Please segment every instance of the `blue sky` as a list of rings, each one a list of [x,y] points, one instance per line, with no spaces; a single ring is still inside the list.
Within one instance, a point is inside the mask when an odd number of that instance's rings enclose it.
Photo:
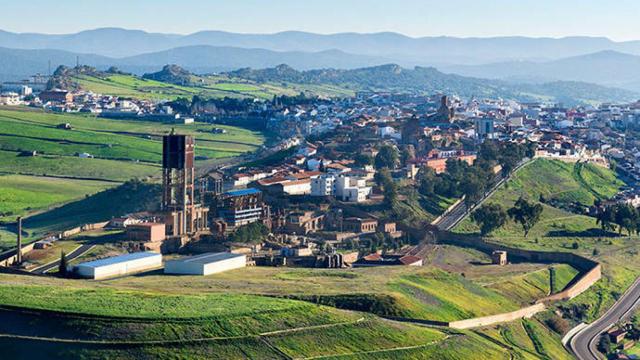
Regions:
[[[140,0],[34,0],[24,1],[14,0],[3,4],[0,13],[0,29],[18,32],[66,33],[101,27],[119,27],[157,32],[190,33],[202,30],[223,30],[248,33],[270,33],[288,30],[300,30],[320,33],[393,31],[412,36],[475,36],[479,37],[513,35],[558,37],[576,35],[604,36],[617,40],[640,39],[640,1],[636,0],[377,0]]]

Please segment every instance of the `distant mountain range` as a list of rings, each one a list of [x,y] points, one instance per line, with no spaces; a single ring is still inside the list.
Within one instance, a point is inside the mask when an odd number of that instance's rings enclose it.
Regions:
[[[21,34],[0,31],[0,47],[20,49],[54,49],[120,58],[184,47],[200,45],[260,49],[283,52],[319,52],[331,50],[338,50],[346,53],[386,58],[390,61],[404,65],[475,64],[513,60],[550,60],[610,50],[640,55],[640,41],[615,42],[606,38],[596,37],[536,38],[518,37],[468,38],[440,37],[426,37],[414,38],[392,32],[371,34],[345,33],[326,35],[292,31],[270,34],[244,34],[216,31],[204,31],[187,35],[165,34],[115,28],[103,28],[64,35],[34,34],[30,33]]]
[[[226,73],[230,76],[260,82],[272,82],[283,81],[301,84],[329,84],[361,90],[392,90],[403,91],[410,90],[431,93],[437,92],[455,94],[466,97],[500,97],[528,101],[538,101],[545,99],[572,104],[593,101],[601,102],[614,101],[630,101],[637,100],[638,94],[630,91],[581,82],[565,81],[557,81],[539,84],[518,84],[497,80],[490,80],[443,73],[432,67],[418,67],[407,69],[394,64],[348,70],[340,69],[329,69],[298,71],[286,65],[281,65],[274,68],[256,70],[247,68]]]
[[[313,53],[301,52],[278,52],[261,49],[249,49],[230,47],[196,46],[180,48],[122,58],[113,58],[99,55],[75,53],[61,50],[31,50],[0,48],[0,80],[19,80],[35,73],[48,74],[50,60],[52,72],[58,65],[75,66],[77,59],[81,64],[92,66],[102,70],[115,65],[122,70],[138,74],[156,71],[167,64],[177,64],[195,73],[209,73],[233,70],[244,67],[261,68],[273,67],[285,63],[302,70],[325,68],[334,68],[347,69],[385,64],[391,62],[387,59],[349,54],[336,50],[332,50]]]
[[[515,61],[495,63],[480,65],[446,65],[439,68],[446,72],[469,76],[508,80],[516,82],[545,82],[553,80],[580,81],[589,82],[615,87],[623,88],[640,92],[640,56],[632,55],[609,50],[596,53],[543,62],[523,61]]]
[[[144,31],[106,28],[65,35],[21,34],[0,31],[0,80],[19,80],[35,73],[46,73],[60,65],[74,66],[77,61],[103,70],[111,66],[140,75],[157,71],[167,64],[176,64],[192,72],[205,73],[229,71],[240,68],[264,69],[286,64],[296,70],[330,69],[351,70],[393,64],[406,69],[417,67],[416,72],[423,75],[425,68],[434,67],[443,72],[477,78],[467,81],[479,96],[483,86],[510,86],[522,84],[541,90],[543,85],[560,81],[575,84],[567,88],[586,88],[584,82],[640,92],[640,41],[615,42],[605,38],[581,37],[569,37],[561,39],[514,37],[475,38],[430,37],[414,38],[394,33],[357,34],[351,33],[324,35],[301,32],[285,32],[273,34],[241,34],[216,31],[205,31],[187,35],[148,33]],[[453,85],[438,82],[428,85],[434,89],[445,89]],[[448,77],[447,81],[459,81],[461,77]],[[431,77],[420,80],[435,81],[441,77]],[[484,81],[477,77],[503,81]],[[407,81],[421,78],[411,76]],[[616,90],[620,94],[633,94]],[[394,81],[404,77],[403,73]]]

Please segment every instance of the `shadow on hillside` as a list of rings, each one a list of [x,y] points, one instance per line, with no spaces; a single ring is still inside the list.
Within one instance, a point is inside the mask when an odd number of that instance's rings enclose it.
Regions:
[[[161,188],[159,184],[152,184],[136,180],[131,180],[117,187],[87,197],[83,199],[28,218],[25,222],[25,227],[38,235],[42,235],[48,232],[59,231],[86,224],[107,221],[114,217],[136,212],[157,210],[160,202]]]
[[[586,230],[580,231],[558,230],[549,231],[546,235],[548,237],[583,237],[587,238],[602,237],[617,237],[621,236],[617,233],[596,228],[592,228]]]

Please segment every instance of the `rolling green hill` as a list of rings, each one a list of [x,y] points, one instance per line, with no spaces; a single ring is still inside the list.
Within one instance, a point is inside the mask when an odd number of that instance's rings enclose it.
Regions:
[[[234,78],[226,75],[215,75],[191,76],[191,82],[187,85],[180,85],[149,79],[144,79],[133,75],[113,74],[106,74],[101,76],[79,75],[72,78],[82,89],[89,90],[97,93],[131,98],[157,100],[171,100],[181,97],[190,98],[195,95],[205,98],[221,98],[225,97],[238,98],[259,98],[269,100],[276,96],[284,95],[295,96],[302,92],[319,96],[336,97],[352,96],[354,91],[333,85],[315,84],[298,84],[285,81],[272,81],[264,83],[258,83],[254,81]]]

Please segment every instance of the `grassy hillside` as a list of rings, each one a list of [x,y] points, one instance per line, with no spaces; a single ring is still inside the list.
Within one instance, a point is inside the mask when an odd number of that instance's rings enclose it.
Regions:
[[[561,238],[578,241],[582,236],[590,234],[598,234],[599,230],[594,218],[574,214],[550,205],[555,204],[566,205],[577,203],[584,207],[592,205],[596,199],[606,199],[613,196],[624,183],[618,179],[612,171],[589,164],[572,164],[554,160],[538,159],[522,169],[490,198],[487,203],[499,203],[506,209],[512,206],[518,198],[522,196],[532,201],[538,201],[543,197],[545,202],[540,222],[530,231],[529,238],[533,239],[546,237]],[[509,221],[504,227],[494,232],[493,236],[502,240],[512,239],[517,246],[522,236],[522,230],[519,224]],[[477,225],[467,218],[456,227],[454,231],[464,233],[475,233],[479,232]]]
[[[54,178],[14,175],[5,175],[0,177],[0,222],[7,221],[14,221],[17,216],[23,216],[31,212],[36,212],[48,209],[49,207],[81,198],[104,190],[112,186],[112,183],[96,181],[62,179]]]
[[[490,240],[510,246],[547,251],[563,251],[572,252],[597,259],[603,266],[603,278],[587,291],[569,302],[558,306],[576,321],[591,321],[601,315],[640,274],[640,238],[636,236],[628,237],[609,232],[603,232],[592,217],[574,214],[549,205],[545,204],[540,222],[533,228],[528,238],[524,238],[521,227],[512,221],[492,234]],[[506,209],[521,195],[527,196],[531,201],[536,201],[541,194],[548,199],[570,199],[588,204],[597,198],[605,198],[614,194],[618,187],[622,184],[611,171],[601,168],[568,164],[546,160],[538,160],[522,169],[487,201],[502,204]],[[462,233],[478,233],[478,227],[466,218],[454,231]]]
[[[387,358],[414,359],[436,359],[467,358],[472,355],[495,359],[509,359],[507,350],[471,332],[448,333],[441,330],[385,320],[371,315],[344,311],[305,302],[250,295],[211,293],[187,294],[153,290],[133,291],[103,283],[79,283],[75,281],[46,278],[35,278],[32,285],[16,285],[17,276],[0,275],[0,305],[29,309],[28,313],[0,310],[0,333],[5,334],[0,342],[13,358],[29,358],[31,348],[37,348],[40,354],[69,358],[116,358],[131,359],[149,356],[155,358],[208,358],[233,359],[237,358],[266,359],[319,357],[353,359]],[[42,315],[38,311],[56,311],[59,315],[54,318]],[[75,339],[69,343],[59,343],[48,341],[53,337],[60,339]],[[30,340],[11,336],[36,336],[40,340]]]
[[[213,158],[234,156],[245,152],[255,150],[264,140],[258,133],[227,126],[228,134],[212,134],[212,125],[198,124],[192,126],[186,125],[161,124],[150,122],[107,120],[91,116],[54,114],[28,110],[20,111],[0,110],[0,149],[7,151],[19,151],[34,150],[48,155],[73,156],[77,153],[86,152],[98,158],[117,160],[138,161],[160,163],[162,148],[160,136],[169,133],[173,127],[179,133],[195,135],[197,145],[197,155]],[[72,124],[73,130],[57,129],[56,125],[67,123]]]
[[[132,98],[156,100],[170,100],[180,97],[190,97],[197,95],[207,98],[220,98],[224,97],[241,98],[249,97],[253,98],[272,99],[274,95],[287,95],[292,96],[304,92],[322,96],[348,96],[353,95],[352,91],[333,85],[298,84],[285,82],[277,82],[259,83],[249,80],[233,78],[223,75],[192,76],[191,86],[174,85],[169,83],[141,78],[129,75],[111,75],[104,77],[97,77],[86,75],[82,75],[73,78],[84,89],[98,93]]]

